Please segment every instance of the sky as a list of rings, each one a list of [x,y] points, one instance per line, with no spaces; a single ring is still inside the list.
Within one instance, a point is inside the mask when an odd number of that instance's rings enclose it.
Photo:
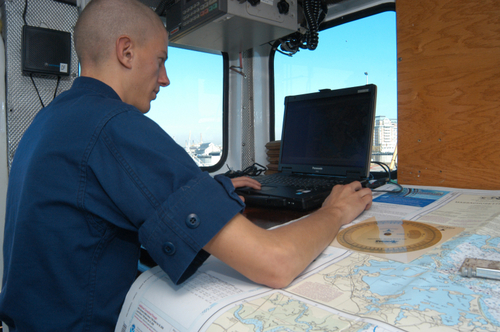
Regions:
[[[161,88],[156,98],[151,104],[151,110],[146,114],[154,120],[173,137],[178,144],[185,146],[188,140],[197,142],[201,139],[205,142],[222,143],[222,103],[223,65],[222,56],[169,47],[168,54],[168,59],[165,64],[170,82],[169,86]]]
[[[284,96],[315,92],[321,89],[335,89],[363,85],[368,83],[377,85],[377,103],[376,107],[377,115],[383,115],[391,119],[397,119],[397,64],[395,12],[384,12],[379,14],[331,28],[320,33],[318,46],[314,51],[302,50],[291,57],[276,53],[275,66],[275,91],[276,137],[280,137],[283,112]]]
[[[377,115],[383,115],[391,119],[397,119],[397,65],[395,12],[384,12],[363,19],[348,23],[320,32],[318,48],[314,51],[301,50],[291,57],[276,53],[275,62],[276,137],[280,138],[284,96],[314,92],[320,89],[332,89],[363,85],[367,83],[377,84]],[[222,129],[222,56],[170,47],[166,66],[171,85],[161,89],[148,115],[162,126],[180,145],[185,146],[188,141],[221,143]]]

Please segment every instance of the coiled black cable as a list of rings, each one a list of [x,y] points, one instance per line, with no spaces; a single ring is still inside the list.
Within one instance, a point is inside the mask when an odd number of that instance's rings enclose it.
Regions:
[[[240,170],[236,171],[232,170],[227,171],[224,175],[230,178],[232,178],[244,176],[252,176],[250,177],[261,175],[265,170],[266,172],[267,168],[257,163],[254,163],[254,164],[248,167],[241,171]]]
[[[304,3],[304,12],[306,20],[308,27],[308,29],[305,36],[306,40],[305,47],[300,47],[303,48],[307,47],[310,50],[316,50],[319,40],[319,21],[320,7],[321,5],[320,0],[305,0]]]
[[[280,44],[278,51],[279,52],[286,55],[291,56],[301,49],[315,50],[317,48],[319,41],[319,26],[326,16],[328,9],[323,0],[303,0],[302,6],[305,18],[306,28],[304,32],[296,32],[285,37],[279,40]]]

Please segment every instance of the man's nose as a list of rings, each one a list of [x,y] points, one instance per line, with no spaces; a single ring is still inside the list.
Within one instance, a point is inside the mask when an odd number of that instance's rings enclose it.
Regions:
[[[160,85],[160,86],[165,87],[169,85],[170,83],[170,81],[167,75],[165,67],[161,72],[159,78],[158,77],[158,81]]]

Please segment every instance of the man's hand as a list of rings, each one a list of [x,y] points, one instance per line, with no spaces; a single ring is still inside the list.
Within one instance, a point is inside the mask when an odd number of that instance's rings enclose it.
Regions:
[[[235,188],[248,187],[259,190],[261,189],[261,184],[257,181],[247,176],[242,176],[244,177],[239,177],[231,179],[232,183]],[[244,201],[244,197],[240,196],[239,196],[242,201]]]
[[[338,185],[333,188],[331,193],[325,200],[321,208],[330,211],[333,209],[337,209],[340,213],[340,221],[342,225],[348,224],[352,221],[365,210],[368,210],[372,204],[372,193],[370,189],[362,187],[361,183],[357,181],[346,185]]]

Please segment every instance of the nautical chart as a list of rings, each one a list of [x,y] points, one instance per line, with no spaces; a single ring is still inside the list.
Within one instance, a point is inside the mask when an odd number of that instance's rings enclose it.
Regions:
[[[375,319],[364,319],[329,308],[324,308],[316,303],[278,291],[274,291],[267,295],[237,304],[214,321],[206,331],[211,332],[221,332],[232,331],[245,332],[282,331],[305,332],[346,331],[352,331],[403,332],[401,330]]]
[[[457,271],[464,258],[480,250],[488,253],[489,258],[500,260],[500,238],[486,235],[461,234],[440,248],[435,249],[410,264],[405,264],[358,252],[291,286],[284,290],[271,292],[267,295],[235,303],[221,313],[205,331],[219,332],[240,331],[244,332],[259,331],[417,331],[433,332],[454,331],[500,331],[500,282],[493,283],[477,278],[462,278]]]
[[[395,332],[500,331],[500,281],[462,276],[459,269],[466,258],[500,261],[500,205],[489,210],[490,217],[480,224],[474,223],[469,228],[469,218],[478,210],[483,211],[497,201],[481,196],[480,201],[463,199],[471,212],[463,218],[454,218],[460,223],[430,224],[398,221],[371,223],[375,218],[361,221],[342,236],[346,244],[356,246],[365,245],[382,254],[350,249],[333,242],[289,287],[277,290],[253,283],[221,261],[213,257],[209,258],[191,278],[181,285],[175,285],[161,268],[154,268],[141,274],[129,292],[114,332],[148,331],[153,332],[251,332],[304,331]],[[403,249],[407,252],[387,252],[387,248]],[[439,203],[435,208],[440,209],[443,204]]]

